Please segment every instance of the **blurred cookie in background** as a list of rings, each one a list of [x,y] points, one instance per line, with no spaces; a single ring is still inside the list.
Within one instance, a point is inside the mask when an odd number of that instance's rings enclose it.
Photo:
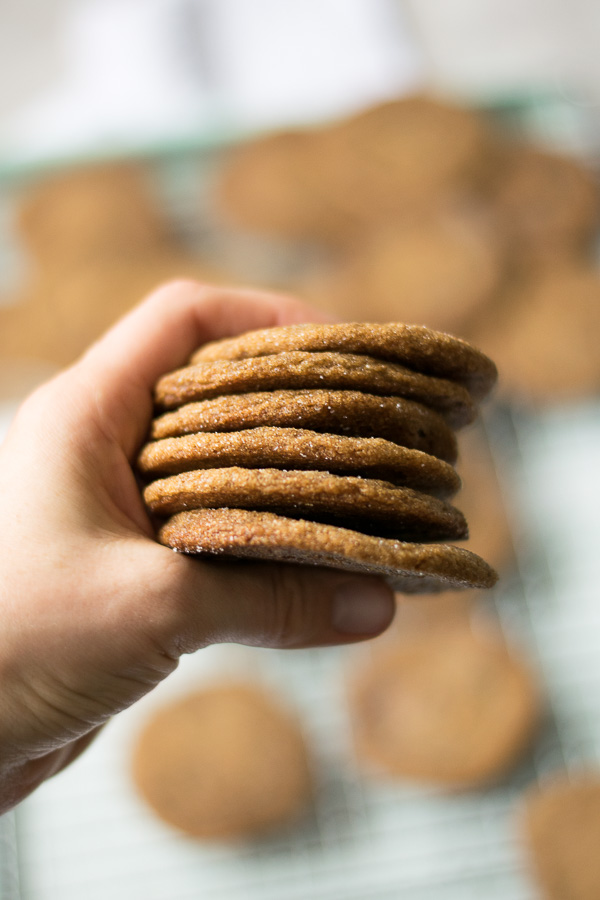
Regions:
[[[593,172],[576,159],[526,145],[511,145],[506,151],[505,160],[493,192],[492,204],[513,256],[521,265],[555,262],[560,259],[589,254],[594,237],[600,224],[600,187]]]
[[[343,160],[332,160],[327,153],[326,129],[280,131],[243,143],[226,155],[217,177],[213,198],[216,217],[225,224],[268,236],[335,246],[346,242],[357,226],[352,197],[337,196],[331,189],[331,168],[345,165]]]
[[[508,400],[545,405],[551,405],[594,395],[600,386],[600,355],[598,351],[598,336],[600,332],[600,272],[589,265],[572,262],[529,275],[516,284],[494,314],[470,337],[476,345],[494,358],[500,373],[498,392]]]
[[[197,838],[223,840],[250,838],[289,823],[305,813],[312,794],[312,781],[307,749],[298,721],[289,711],[260,687],[233,683],[217,683],[179,699],[159,710],[147,723],[139,736],[133,752],[132,767],[133,780],[141,796],[161,819],[183,832]]]
[[[392,644],[375,645],[372,660],[356,676],[350,692],[350,699],[357,755],[360,763],[368,770],[397,778],[425,782],[453,789],[465,789],[497,780],[512,768],[530,747],[540,719],[540,696],[537,682],[524,658],[506,645],[501,633],[491,629],[474,632],[466,622],[456,621],[444,628],[409,629]]]
[[[331,188],[336,187],[341,196],[352,193],[356,209],[360,208],[365,222],[372,222],[398,215],[404,215],[407,209],[415,211],[452,198],[458,193],[469,192],[479,186],[490,164],[493,148],[487,125],[478,113],[442,98],[421,94],[407,96],[370,107],[332,126],[329,133],[330,155],[338,159],[337,169],[331,172]]]
[[[17,230],[36,267],[54,270],[67,268],[95,257],[120,257],[153,252],[171,238],[169,225],[155,192],[151,172],[138,163],[115,162],[86,167],[66,169],[49,175],[22,187],[18,200]]]
[[[462,486],[454,501],[456,505],[464,514],[469,525],[469,539],[460,545],[484,557],[500,574],[512,563],[514,552],[510,524],[507,511],[507,499],[503,493],[485,435],[477,424],[461,432],[459,436],[459,454],[456,466],[458,474],[462,476]]]
[[[306,284],[300,292],[323,308],[349,320],[396,321],[426,325],[431,328],[460,335],[464,332],[471,318],[492,302],[503,280],[502,253],[491,230],[478,227],[464,217],[445,215],[388,227],[371,233],[337,265],[333,265],[328,272]]]
[[[483,428],[475,424],[458,433],[459,454],[456,468],[459,475],[463,475],[461,487],[453,502],[464,514],[469,527],[469,538],[459,545],[483,557],[498,571],[501,578],[514,561],[514,547],[508,511],[508,499],[504,494]],[[409,629],[446,629],[457,623],[467,625],[482,613],[486,614],[490,600],[488,593],[476,590],[461,590],[414,596],[398,596],[394,626],[400,634]]]
[[[541,896],[546,900],[595,900],[600,896],[600,772],[588,771],[571,776],[566,774],[556,776],[531,790],[525,798],[520,824],[527,850],[532,873],[541,890]]]
[[[381,222],[403,220],[417,213],[434,210],[464,193],[472,193],[489,161],[492,146],[482,119],[472,111],[432,97],[410,96],[372,107],[333,124],[312,129],[276,132],[244,143],[227,155],[216,182],[215,206],[224,221],[249,230],[287,238],[314,241],[329,246],[345,246]]]
[[[165,250],[151,254],[125,258],[92,258],[67,270],[37,274],[16,304],[0,307],[0,357],[7,363],[11,360],[41,360],[61,366],[70,364],[95,340],[121,316],[162,283],[177,277],[224,283],[224,276],[194,257],[175,251]]]
[[[310,151],[311,137],[307,131],[281,131],[243,143],[226,154],[217,178],[214,196],[216,211],[227,223],[254,231],[296,239],[305,237],[315,229],[321,212],[315,205],[315,200],[303,187],[303,173],[308,169],[307,158]]]
[[[446,629],[459,622],[469,622],[473,613],[478,606],[483,593],[476,590],[444,591],[436,594],[406,595],[397,595],[397,605],[393,628],[402,637],[406,631],[416,629]]]

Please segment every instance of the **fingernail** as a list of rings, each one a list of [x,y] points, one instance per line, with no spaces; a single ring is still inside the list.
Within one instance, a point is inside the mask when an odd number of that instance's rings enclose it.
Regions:
[[[363,581],[353,580],[344,583],[338,587],[334,595],[332,611],[332,625],[337,632],[348,634],[375,634],[380,632],[391,623],[394,612],[394,605],[393,596],[389,588],[383,583],[376,581]]]

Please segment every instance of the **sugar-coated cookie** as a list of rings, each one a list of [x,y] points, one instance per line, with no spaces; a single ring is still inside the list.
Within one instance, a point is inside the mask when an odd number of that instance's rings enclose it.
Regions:
[[[455,470],[451,465],[421,451],[409,449],[379,438],[361,438],[319,433],[299,428],[258,427],[250,429],[225,433],[199,433],[152,442],[144,446],[138,458],[138,468],[146,475],[165,475],[200,469],[233,466],[248,468],[270,468],[320,470],[339,474],[358,475],[407,486],[437,496],[450,496],[458,490],[460,482]]]
[[[302,427],[325,433],[347,435],[357,437],[376,437],[386,439],[402,446],[423,451],[451,463],[457,460],[457,444],[455,434],[439,415],[422,404],[396,397],[383,397],[355,391],[308,389],[253,392],[224,396],[188,404],[155,418],[152,423],[150,438],[161,439],[200,432],[227,432],[259,427]]]
[[[133,753],[132,772],[134,782],[140,794],[162,820],[195,838],[226,840],[250,838],[283,825],[301,814],[310,800],[312,783],[306,746],[297,720],[274,699],[260,688],[233,682],[208,686],[165,706],[150,719],[139,736]]]
[[[459,384],[445,379],[421,374],[398,364],[346,353],[290,351],[247,359],[200,362],[166,375],[158,380],[155,391],[155,401],[160,408],[171,409],[190,402],[221,395],[251,391],[302,388],[350,389],[367,391],[375,394],[400,396],[421,402],[440,413],[455,428],[474,420],[475,406],[467,390]]]
[[[458,788],[480,784],[500,777],[514,764],[529,746],[539,720],[538,688],[528,666],[506,646],[500,635],[473,633],[467,623],[459,623],[444,629],[414,631],[377,654],[356,680],[352,693],[352,707],[359,758],[392,776]]]
[[[384,577],[393,589],[407,593],[422,593],[473,587],[490,588],[497,579],[496,573],[487,563],[469,551],[449,544],[410,543],[375,537],[345,528],[299,519],[293,519],[271,513],[237,509],[202,509],[176,514],[160,527],[158,534],[160,542],[178,551],[209,559],[228,561],[246,559],[325,567]]]
[[[461,512],[447,502],[407,487],[400,487],[376,479],[335,475],[328,472],[228,467],[223,468],[189,471],[152,482],[144,490],[144,502],[153,514],[165,516],[191,509],[239,508],[273,512],[289,516],[333,523],[368,532],[404,540],[423,540],[460,539],[467,536],[467,525]]]
[[[422,326],[395,322],[387,323],[347,322],[336,324],[306,324],[275,327],[248,332],[239,336],[205,344],[192,357],[193,363],[226,359],[241,359],[294,351],[330,352],[361,355],[404,365],[417,372],[456,381],[466,387],[475,399],[480,400],[492,389],[497,376],[496,366],[489,358],[465,341],[447,334]]]
[[[592,771],[578,773],[572,776],[560,775],[530,790],[525,800],[522,826],[533,873],[541,889],[544,900],[598,900],[600,892],[600,773]]]

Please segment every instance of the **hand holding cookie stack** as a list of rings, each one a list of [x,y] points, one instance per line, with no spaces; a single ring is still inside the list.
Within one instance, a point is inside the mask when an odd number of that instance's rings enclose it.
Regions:
[[[453,456],[453,429],[474,419],[477,404],[496,380],[494,363],[464,342],[418,326],[348,324],[344,325],[291,326],[256,332],[205,346],[194,355],[191,366],[162,377],[156,387],[156,404],[167,412],[153,423],[154,433],[163,437],[144,446],[137,465],[145,476],[167,475],[151,482],[143,494],[150,513],[161,518],[159,541],[181,552],[329,566],[384,576],[395,589],[410,593],[447,588],[492,586],[497,576],[477,555],[444,542],[466,538],[468,525],[460,512],[446,500],[461,484],[452,465],[434,453]],[[216,408],[228,432],[210,430]],[[386,422],[382,438],[376,417],[364,416],[370,408],[378,408],[379,418]],[[353,409],[359,412],[355,427]]]

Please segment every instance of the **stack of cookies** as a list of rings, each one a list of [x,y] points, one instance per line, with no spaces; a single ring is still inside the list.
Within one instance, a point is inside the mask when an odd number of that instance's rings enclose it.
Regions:
[[[357,324],[301,325],[272,328],[205,345],[193,355],[190,365],[160,378],[154,397],[161,414],[152,422],[151,439],[142,450],[137,464],[144,477],[152,479],[143,492],[147,508],[158,520],[158,538],[164,544],[184,553],[323,566],[384,576],[395,590],[412,593],[469,587],[490,587],[497,578],[492,568],[475,554],[446,542],[468,537],[465,516],[448,501],[461,485],[453,465],[457,457],[455,431],[474,419],[478,402],[487,394],[497,377],[493,362],[465,342],[421,326]]]

